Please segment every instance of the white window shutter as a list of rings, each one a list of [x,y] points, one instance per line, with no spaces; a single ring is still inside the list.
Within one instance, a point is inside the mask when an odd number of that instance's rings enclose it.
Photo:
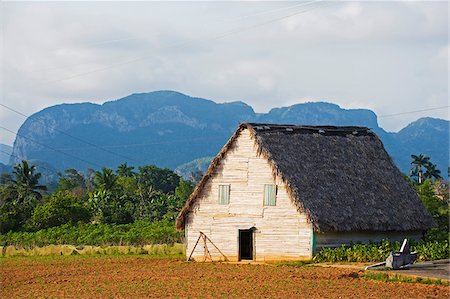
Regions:
[[[230,185],[219,185],[219,204],[224,205],[225,205],[229,204],[230,196]]]
[[[267,206],[275,206],[276,204],[276,185],[270,184],[265,184],[264,187],[264,205]]]

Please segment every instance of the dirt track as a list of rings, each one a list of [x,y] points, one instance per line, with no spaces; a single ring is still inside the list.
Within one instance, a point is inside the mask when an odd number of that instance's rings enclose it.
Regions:
[[[450,290],[448,286],[376,281],[363,278],[358,270],[338,268],[304,267],[210,263],[188,263],[174,259],[157,259],[144,256],[76,256],[66,257],[53,257],[0,258],[0,298],[59,297],[89,298],[96,297],[160,297],[207,297],[258,298],[262,297],[281,298],[416,298],[449,298]]]

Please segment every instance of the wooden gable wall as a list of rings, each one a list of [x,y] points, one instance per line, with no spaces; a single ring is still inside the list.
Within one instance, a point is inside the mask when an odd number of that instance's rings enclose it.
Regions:
[[[201,231],[205,234],[229,260],[238,260],[238,229],[244,229],[255,228],[254,235],[254,254],[255,260],[267,260],[302,259],[311,257],[311,246],[312,226],[308,223],[305,214],[298,212],[288,195],[285,186],[278,177],[274,180],[271,167],[266,159],[257,155],[255,146],[248,130],[243,130],[215,170],[214,174],[205,185],[196,202],[193,209],[187,215],[185,228],[186,240],[186,254],[190,255]],[[276,206],[263,206],[264,184],[277,184]],[[220,205],[218,199],[219,187],[223,184],[230,184],[230,203],[226,205]],[[201,241],[193,252],[192,257],[196,259],[203,259],[205,251],[203,241]],[[225,259],[208,241],[207,246],[214,260]]]

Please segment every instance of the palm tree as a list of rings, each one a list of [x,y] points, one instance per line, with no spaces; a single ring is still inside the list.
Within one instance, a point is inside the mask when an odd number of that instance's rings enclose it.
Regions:
[[[427,179],[434,179],[432,178],[438,179],[442,178],[440,174],[442,172],[436,168],[436,165],[430,162],[429,163],[425,165],[426,170],[424,174],[424,178]]]
[[[127,177],[131,177],[134,175],[133,171],[134,167],[132,166],[128,166],[126,162],[124,163],[119,165],[117,169],[117,174],[120,176]]]
[[[43,185],[39,185],[39,180],[41,176],[41,173],[36,172],[36,165],[29,165],[27,161],[23,160],[21,163],[14,166],[13,172],[15,179],[13,181],[13,185],[17,191],[21,199],[23,199],[30,195],[34,195],[37,199],[41,199],[42,197],[41,191],[47,190],[47,187]]]
[[[418,156],[413,154],[411,157],[413,160],[410,165],[413,165],[411,170],[411,174],[415,176],[418,176],[418,182],[420,185],[423,181],[423,167],[424,167],[430,163],[430,158],[422,154],[418,155]]]
[[[115,189],[116,185],[117,176],[114,173],[112,169],[108,168],[103,168],[102,171],[98,171],[95,173],[94,182],[94,186],[98,189],[109,191],[113,191]]]

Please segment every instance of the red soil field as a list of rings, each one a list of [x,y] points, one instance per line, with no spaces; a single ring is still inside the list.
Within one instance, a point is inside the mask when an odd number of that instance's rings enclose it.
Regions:
[[[75,298],[104,298],[108,297],[121,298],[139,298],[146,297],[169,298],[198,298],[224,297],[237,298],[395,298],[449,298],[450,287],[441,285],[398,282],[386,282],[366,279],[357,270],[338,268],[326,268],[310,266],[295,267],[293,266],[214,263],[185,262],[174,258],[154,258],[135,254],[134,256],[84,256],[28,257],[0,258],[0,298],[56,297]]]

